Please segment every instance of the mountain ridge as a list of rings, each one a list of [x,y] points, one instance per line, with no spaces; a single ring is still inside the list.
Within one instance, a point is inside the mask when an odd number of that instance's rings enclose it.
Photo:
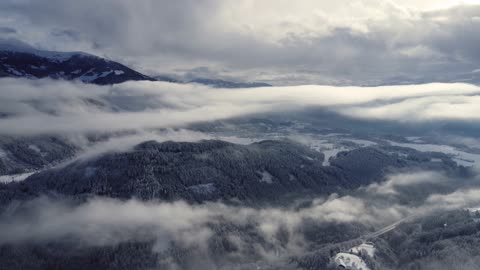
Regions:
[[[236,82],[210,78],[197,78],[186,80],[181,80],[162,75],[154,76],[145,75],[118,62],[80,51],[66,52],[40,50],[18,40],[0,40],[0,77],[9,77],[35,79],[47,78],[80,81],[86,83],[104,85],[121,83],[127,81],[138,81],[142,80],[153,81],[162,81],[174,83],[192,83],[205,85],[218,88],[240,88],[263,87],[271,86],[270,84],[255,82]]]
[[[131,80],[148,80],[153,81],[154,79],[117,62],[82,52],[60,52],[41,50],[36,49],[26,44],[20,42],[12,43],[0,43],[0,76],[7,77],[16,77],[34,79],[50,78],[55,79],[73,80],[102,85],[120,83]]]

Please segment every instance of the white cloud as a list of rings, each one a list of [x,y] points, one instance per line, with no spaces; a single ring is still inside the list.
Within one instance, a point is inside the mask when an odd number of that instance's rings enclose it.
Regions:
[[[479,110],[480,96],[460,95],[453,95],[451,96],[433,96],[414,98],[396,102],[392,102],[387,104],[358,107],[353,106],[344,110],[339,110],[339,112],[348,116],[368,119],[389,120],[404,122],[418,122],[446,120],[454,121],[461,120],[465,121],[472,120],[476,121],[480,120]]]
[[[446,195],[436,194],[431,195],[426,201],[426,205],[424,207],[425,209],[446,210],[452,210],[465,208],[470,207],[478,207],[480,204],[480,188],[472,188],[470,189],[464,189],[456,191]]]
[[[55,134],[59,133],[72,134],[90,132],[107,132],[161,128],[181,127],[194,123],[205,122],[267,112],[301,111],[313,107],[327,109],[351,118],[385,120],[399,122],[450,121],[478,121],[480,113],[480,87],[466,84],[437,84],[373,87],[338,87],[314,85],[227,90],[202,86],[184,85],[159,82],[130,82],[113,86],[95,86],[47,80],[34,81],[30,80],[2,79],[3,90],[0,94],[1,102],[9,105],[1,108],[1,112],[11,116],[0,119],[0,134]]]
[[[311,206],[299,209],[274,207],[256,208],[228,205],[218,202],[211,202],[199,205],[191,205],[181,201],[173,202],[144,202],[133,199],[125,201],[105,198],[93,198],[82,204],[71,204],[65,201],[40,198],[29,201],[17,209],[14,204],[11,210],[3,213],[0,219],[0,243],[37,242],[65,239],[65,237],[72,237],[83,244],[96,246],[115,244],[136,239],[156,239],[160,241],[175,240],[190,244],[200,243],[210,236],[209,225],[225,222],[242,226],[253,223],[267,238],[272,238],[280,227],[286,228],[292,234],[299,233],[298,228],[306,218],[318,222],[334,222],[347,223],[356,222],[377,227],[386,225],[415,214],[426,214],[432,211],[458,209],[480,204],[480,191],[476,188],[455,190],[454,186],[450,194],[432,194],[423,202],[416,206],[401,205],[393,198],[387,203],[383,200],[376,201],[378,191],[383,189],[388,196],[394,189],[394,185],[403,186],[429,182],[431,177],[440,177],[452,182],[456,179],[447,179],[441,175],[429,172],[412,173],[392,175],[389,181],[374,188],[371,186],[363,196],[339,196],[334,194],[326,198],[314,200]],[[193,236],[200,230],[204,232],[200,238]]]
[[[73,135],[66,138],[80,149],[82,149],[81,153],[77,154],[73,160],[70,160],[66,163],[70,163],[77,160],[88,159],[105,153],[120,152],[124,152],[132,150],[134,146],[146,141],[153,140],[159,142],[171,141],[180,142],[196,142],[202,140],[220,140],[240,144],[249,144],[255,141],[255,139],[241,138],[234,136],[224,136],[213,134],[209,134],[201,132],[184,129],[164,129],[160,130],[139,130],[136,132],[124,134],[116,134],[105,140],[92,142],[80,134],[76,136]]]
[[[408,217],[427,215],[437,211],[460,209],[480,205],[480,191],[477,186],[466,189],[458,189],[457,180],[431,172],[420,172],[392,175],[386,183],[351,193],[356,195],[341,196],[334,194],[325,198],[318,198],[312,201],[310,205],[299,208],[291,207],[251,207],[225,204],[221,202],[209,202],[201,204],[189,204],[181,201],[173,202],[122,200],[96,197],[80,203],[59,199],[50,199],[43,197],[10,205],[7,211],[0,213],[0,244],[25,244],[58,243],[64,241],[72,241],[77,246],[109,246],[132,241],[155,241],[153,252],[164,252],[173,241],[180,247],[193,248],[208,259],[210,253],[206,252],[208,240],[215,235],[215,226],[228,224],[227,228],[248,228],[248,233],[243,234],[241,229],[223,230],[221,235],[237,248],[233,255],[225,254],[224,260],[243,261],[254,253],[258,254],[267,260],[274,261],[286,256],[304,255],[311,246],[304,234],[306,226],[316,225],[348,223],[361,224],[378,229]],[[385,191],[383,195],[391,195],[396,187],[428,183],[435,187],[436,183],[428,181],[432,177],[439,177],[454,184],[448,192],[437,194],[426,191],[427,198],[417,203],[402,204],[394,197],[386,198],[378,195],[378,191]],[[288,239],[279,240],[279,230],[287,231]],[[252,244],[251,236],[257,237]],[[259,244],[263,240],[267,244]]]
[[[366,187],[367,191],[374,194],[389,195],[395,195],[399,194],[398,187],[413,186],[420,184],[430,183],[433,184],[440,184],[448,180],[445,176],[439,173],[433,172],[419,172],[415,173],[406,173],[402,174],[392,175],[388,177],[386,181],[379,183],[374,183]]]

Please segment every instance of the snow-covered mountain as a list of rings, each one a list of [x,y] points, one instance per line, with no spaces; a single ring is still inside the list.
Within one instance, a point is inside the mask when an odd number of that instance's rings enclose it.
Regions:
[[[212,87],[227,88],[238,88],[261,87],[272,86],[268,84],[256,82],[236,82],[217,79],[199,78],[183,80],[161,75],[153,77],[142,74],[119,63],[90,54],[82,52],[64,52],[40,50],[18,40],[0,40],[0,77],[17,77],[33,79],[50,78],[54,79],[75,80],[90,83],[103,85],[120,83],[131,80],[137,81],[141,80],[158,81],[164,81],[176,83],[193,83],[207,85]]]
[[[78,80],[86,83],[103,84],[112,84],[124,82],[130,80],[156,80],[148,76],[144,75],[117,62],[109,60],[89,54],[81,52],[60,52],[39,50],[19,41],[15,42],[0,42],[0,77],[21,77],[33,79],[47,78],[73,80]]]

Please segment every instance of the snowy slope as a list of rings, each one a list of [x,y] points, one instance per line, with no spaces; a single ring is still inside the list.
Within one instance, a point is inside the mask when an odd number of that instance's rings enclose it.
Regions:
[[[112,84],[119,83],[130,80],[156,80],[131,69],[119,63],[82,52],[59,52],[39,50],[21,42],[17,41],[2,42],[0,39],[0,77],[20,77],[32,79],[45,78],[72,80],[78,80],[86,83],[103,84]]]
[[[337,254],[334,259],[335,263],[339,266],[345,268],[343,269],[356,270],[370,270],[370,269],[360,257],[354,254],[346,253],[341,252]]]

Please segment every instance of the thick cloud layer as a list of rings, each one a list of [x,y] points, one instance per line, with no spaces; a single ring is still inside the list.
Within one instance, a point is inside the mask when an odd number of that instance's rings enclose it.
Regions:
[[[339,87],[311,85],[304,86],[243,89],[231,90],[210,88],[203,86],[183,85],[158,82],[130,82],[113,86],[96,86],[48,80],[35,81],[12,79],[1,79],[2,89],[0,96],[0,112],[6,116],[0,119],[0,134],[34,135],[39,134],[106,132],[158,128],[181,127],[189,124],[271,112],[303,111],[307,108],[318,108],[332,111],[346,117],[409,123],[453,121],[479,121],[480,100],[477,96],[480,92],[480,87],[466,84],[435,84],[400,86],[368,87]]]
[[[13,1],[7,0],[0,3],[2,36],[16,37],[44,48],[63,50],[85,50],[127,62],[152,73],[172,72],[177,73],[209,69],[211,74],[269,81],[275,84],[302,84],[306,83],[341,84],[385,84],[391,82],[414,82],[456,80],[478,80],[476,71],[480,66],[480,57],[477,48],[479,34],[478,6],[476,1],[394,1],[378,0],[358,1],[354,0],[330,1],[307,0],[299,2],[270,0],[266,1],[202,0],[161,1],[145,0],[132,2],[126,0],[116,1]]]

